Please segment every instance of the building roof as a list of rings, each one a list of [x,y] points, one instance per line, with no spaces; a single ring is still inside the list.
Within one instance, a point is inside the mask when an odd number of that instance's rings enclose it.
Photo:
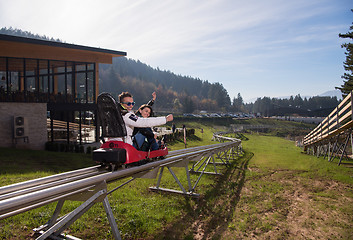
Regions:
[[[51,41],[16,36],[0,34],[0,56],[7,57],[33,58],[53,60],[74,61],[106,63],[112,63],[112,57],[127,56],[126,52],[105,49],[85,46]]]

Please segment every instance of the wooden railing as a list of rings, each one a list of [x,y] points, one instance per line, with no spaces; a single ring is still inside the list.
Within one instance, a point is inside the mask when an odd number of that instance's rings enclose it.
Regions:
[[[67,122],[58,120],[53,120],[53,127],[56,129],[66,129],[67,127]],[[69,122],[69,129],[75,130],[79,132],[80,126],[78,123]],[[88,129],[93,130],[95,126],[91,125],[81,124],[81,130],[82,129]],[[47,128],[50,129],[51,125],[51,120],[49,119],[47,119]]]
[[[304,147],[306,147],[324,140],[326,140],[346,131],[348,129],[352,128],[353,124],[353,116],[352,118],[353,113],[352,96],[353,98],[352,92],[347,95],[337,107],[321,122],[317,127],[304,137],[303,143]]]

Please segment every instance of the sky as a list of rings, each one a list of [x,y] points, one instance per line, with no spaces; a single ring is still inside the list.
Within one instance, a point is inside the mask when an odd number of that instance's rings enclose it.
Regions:
[[[299,95],[303,96],[316,96],[343,84],[345,49],[340,45],[350,40],[337,37],[339,33],[347,33],[353,21],[352,0],[225,0],[120,0],[63,0],[59,1],[47,0],[0,0],[0,28],[7,27],[17,28],[32,33],[60,39],[67,43],[127,52],[127,57],[147,64],[152,67],[170,71],[180,75],[193,77],[213,83],[218,82],[223,85],[232,99],[240,93],[245,102],[253,101],[260,97],[282,97]]]

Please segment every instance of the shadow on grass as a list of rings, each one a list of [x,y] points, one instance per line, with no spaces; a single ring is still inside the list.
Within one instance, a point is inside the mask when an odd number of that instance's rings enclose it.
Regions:
[[[241,133],[237,133],[236,135],[236,139],[237,138],[243,141],[247,141],[250,139],[248,138],[243,134]]]
[[[197,239],[220,239],[223,233],[228,229],[228,225],[232,220],[234,211],[239,201],[241,192],[245,181],[246,171],[248,163],[253,156],[253,153],[246,153],[239,159],[231,164],[223,174],[218,179],[212,189],[211,189],[203,196],[199,198],[194,208],[191,198],[185,198],[185,201],[181,201],[184,207],[186,214],[180,219],[174,222],[153,238],[155,239],[194,239],[196,235],[198,235]]]

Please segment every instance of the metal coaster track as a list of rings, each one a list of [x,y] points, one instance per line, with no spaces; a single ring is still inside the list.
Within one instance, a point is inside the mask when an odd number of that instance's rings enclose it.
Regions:
[[[115,239],[121,239],[107,196],[114,191],[126,184],[137,178],[156,178],[158,174],[157,186],[150,189],[161,191],[173,192],[195,197],[199,196],[194,191],[202,175],[208,173],[205,170],[208,165],[213,166],[216,174],[218,174],[216,164],[229,164],[229,160],[235,159],[239,154],[239,150],[241,147],[241,140],[216,144],[172,151],[164,159],[147,163],[141,166],[137,166],[116,171],[110,172],[103,168],[99,165],[27,181],[6,186],[0,187],[0,219],[7,218],[48,204],[54,202],[58,202],[56,209],[51,219],[44,225],[34,230],[41,235],[36,239],[41,239],[52,238],[61,239],[61,233],[97,202],[102,202],[108,217]],[[178,184],[182,191],[160,188],[162,174],[164,167],[168,169]],[[74,200],[83,202],[79,207],[72,212],[60,218],[59,215],[62,207],[65,200]],[[188,178],[188,190],[186,190],[173,172],[172,167],[185,167]],[[107,188],[107,184],[129,177],[132,178],[120,186],[108,192]],[[189,172],[200,173],[199,177],[193,187],[189,176]],[[188,168],[189,162],[193,162],[192,169]],[[222,162],[215,163],[215,156]],[[193,169],[198,166],[198,170]],[[203,170],[199,171],[202,166]],[[70,239],[68,235],[66,239]]]

